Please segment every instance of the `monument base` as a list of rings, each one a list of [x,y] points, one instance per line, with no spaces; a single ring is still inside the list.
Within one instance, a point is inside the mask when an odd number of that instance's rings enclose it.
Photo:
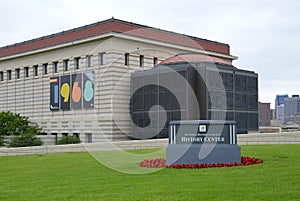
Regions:
[[[206,163],[206,164],[229,163],[236,163],[234,162],[241,163],[241,154],[240,147],[236,144],[218,144],[214,145],[210,144],[168,144],[166,150],[166,161],[167,165],[180,164],[201,164]]]

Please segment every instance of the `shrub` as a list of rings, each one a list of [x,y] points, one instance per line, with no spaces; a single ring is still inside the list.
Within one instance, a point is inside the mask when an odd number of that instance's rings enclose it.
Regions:
[[[37,146],[41,146],[43,143],[40,138],[36,137],[37,136],[30,134],[26,134],[28,135],[23,135],[15,136],[9,144],[9,147],[20,147]]]
[[[73,135],[74,136],[65,136],[63,137],[59,140],[57,142],[58,145],[67,144],[77,144],[81,142],[79,138],[78,137]]]
[[[4,145],[4,138],[1,134],[0,137],[0,147]]]

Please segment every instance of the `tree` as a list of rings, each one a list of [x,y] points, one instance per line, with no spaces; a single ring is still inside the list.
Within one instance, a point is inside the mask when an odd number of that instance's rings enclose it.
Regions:
[[[28,117],[24,117],[19,114],[14,114],[10,112],[0,112],[0,135],[11,135],[16,136],[29,133],[38,134],[39,134],[41,130],[38,126],[33,124],[29,121]]]
[[[28,117],[25,117],[18,114],[14,114],[10,112],[0,112],[0,136],[2,136],[2,140],[4,135],[10,136],[14,136],[11,143],[8,145],[13,147],[30,146],[37,146],[42,144],[42,142],[39,138],[35,137],[41,133],[41,128],[37,125],[36,125],[29,121]],[[1,137],[0,139],[0,144],[1,142]]]

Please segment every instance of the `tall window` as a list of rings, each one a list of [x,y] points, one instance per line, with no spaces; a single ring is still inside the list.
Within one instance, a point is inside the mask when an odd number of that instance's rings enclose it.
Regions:
[[[129,53],[125,53],[125,65],[127,65],[128,67],[129,63]]]
[[[139,60],[139,66],[142,67],[144,66],[144,56],[142,55],[140,55]]]
[[[20,79],[20,68],[19,68],[15,70],[15,75],[16,79]]]
[[[69,69],[69,60],[68,59],[63,61],[64,71],[69,71],[70,67]]]
[[[85,136],[85,142],[88,143],[92,143],[92,133],[86,133]]]
[[[11,80],[12,78],[12,71],[11,70],[7,70],[7,80]]]
[[[3,81],[4,79],[4,72],[2,70],[0,73],[0,81]]]
[[[56,62],[53,62],[53,71],[54,73],[58,73],[59,71],[58,64],[57,60]]]
[[[158,63],[158,59],[159,58],[155,57],[153,59],[153,66],[156,66]]]
[[[82,58],[78,57],[74,59],[75,65],[75,69],[80,69],[81,67],[81,59]]]
[[[29,67],[24,67],[24,74],[25,78],[29,77]]]
[[[34,75],[34,76],[38,76],[38,66],[36,64],[34,67],[33,65]]]
[[[44,64],[43,65],[44,75],[47,75],[48,73],[48,64],[46,63]]]
[[[87,65],[88,67],[92,67],[93,65],[93,59],[92,55],[88,55],[87,58]]]
[[[101,65],[105,65],[106,63],[106,54],[104,53],[99,53],[99,64]]]

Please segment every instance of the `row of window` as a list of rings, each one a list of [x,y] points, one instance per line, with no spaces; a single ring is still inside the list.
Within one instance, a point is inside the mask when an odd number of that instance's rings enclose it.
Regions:
[[[127,66],[129,66],[129,59],[130,61],[129,57],[130,55],[129,53],[125,53],[125,59],[124,64]],[[139,66],[142,67],[144,66],[144,55],[140,55],[139,58]],[[153,59],[153,66],[157,65],[158,63],[158,59],[159,58],[155,57]]]
[[[93,134],[91,133],[85,133],[84,135],[85,137],[84,142],[87,143],[92,143],[92,138]],[[76,133],[70,134],[72,133],[68,134],[70,133],[62,133],[62,135],[61,133],[62,137],[72,135],[78,137],[76,138],[80,138],[81,134],[80,133]],[[51,133],[51,135],[55,136],[55,144],[57,144],[58,138],[58,133]],[[47,133],[42,133],[45,135],[47,135]]]
[[[76,70],[82,68],[82,57],[75,57],[74,60],[74,67]],[[63,61],[63,70],[65,71],[69,71],[70,69],[70,59],[66,59],[64,60]],[[99,53],[99,64],[103,66],[106,62],[106,58],[105,53]],[[86,56],[87,63],[87,67],[92,67],[94,64],[93,56],[91,55],[87,55],[89,56]],[[59,73],[59,62],[55,60],[52,64],[53,69],[53,73]],[[49,73],[48,68],[48,63],[45,63],[41,65],[43,70],[43,75],[47,75]],[[33,76],[35,77],[39,75],[39,66],[34,64],[33,69]],[[130,61],[129,57],[130,55],[129,53],[125,53],[125,58],[124,65],[129,66]],[[15,79],[20,79],[21,70],[22,69],[19,68],[15,69]],[[144,66],[144,55],[140,55],[139,58],[139,66],[142,67]],[[29,77],[29,67],[24,67],[24,77],[27,78]],[[12,70],[7,70],[7,80],[12,80]],[[0,70],[0,81],[4,81],[4,72]],[[157,65],[158,63],[158,58],[154,56],[153,61],[153,66]]]
[[[74,65],[75,69],[79,69],[82,68],[82,59],[84,59],[80,57],[76,57],[75,59],[74,57]],[[70,69],[70,61],[69,59],[65,59],[64,61],[63,59],[63,70],[65,71],[69,71]],[[52,61],[53,73],[58,73],[59,71],[59,63],[58,61],[54,61],[53,63]],[[94,64],[92,55],[89,55],[86,57],[87,61],[87,67],[92,67]],[[105,57],[105,53],[100,53],[99,56],[99,61],[100,65],[104,65],[106,61]],[[48,63],[44,63],[43,65],[42,63],[43,75],[47,75],[49,72]],[[34,65],[33,68],[33,76],[35,77],[39,75],[39,67],[38,65]],[[20,79],[21,70],[22,69],[19,68],[15,69],[15,79]],[[27,78],[29,77],[29,67],[24,67],[24,77]],[[12,80],[12,70],[7,70],[7,80]],[[4,72],[2,71],[0,71],[0,81],[4,81]]]

